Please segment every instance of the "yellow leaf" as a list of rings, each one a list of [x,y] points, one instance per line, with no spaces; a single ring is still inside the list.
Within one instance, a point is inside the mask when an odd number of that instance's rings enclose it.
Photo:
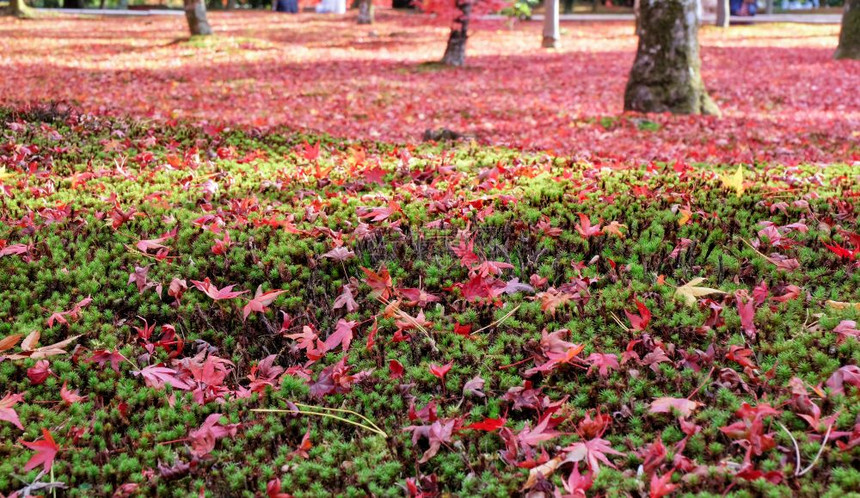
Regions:
[[[853,309],[860,312],[860,303],[843,302],[837,301],[829,300],[826,301],[826,305],[838,310]]]
[[[699,284],[703,282],[704,278],[696,278],[681,286],[676,288],[675,295],[676,298],[684,300],[688,306],[694,306],[697,302],[697,298],[713,294],[726,294],[723,291],[716,289],[705,287],[700,287]]]
[[[678,221],[679,226],[682,226],[689,222],[693,213],[692,212],[691,210],[680,208],[679,211],[681,213],[681,217]]]
[[[739,165],[737,171],[732,175],[721,175],[721,179],[724,187],[735,190],[737,197],[740,197],[743,193],[745,189],[743,184],[744,180],[744,176],[743,167]]]

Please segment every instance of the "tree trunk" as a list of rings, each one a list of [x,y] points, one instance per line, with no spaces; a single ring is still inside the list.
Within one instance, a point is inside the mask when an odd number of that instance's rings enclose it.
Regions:
[[[208,22],[206,14],[206,6],[203,0],[184,0],[184,6],[186,17],[189,27],[190,32],[192,36],[203,36],[212,35],[212,29]]]
[[[678,114],[706,114],[719,115],[719,110],[707,93],[700,75],[699,47],[697,38],[698,20],[696,13],[697,0],[641,0],[641,22],[638,48],[625,92],[624,105],[625,110],[645,112],[670,112]]]
[[[860,59],[860,0],[846,0],[841,29],[838,47],[835,54],[835,59]]]
[[[772,15],[774,11],[774,0],[766,0],[766,14],[768,15]]]
[[[559,14],[559,0],[545,0],[545,13],[543,31],[543,37],[542,46],[545,48],[556,48],[560,39]]]
[[[27,18],[32,17],[32,12],[26,4],[24,0],[10,0],[11,15],[20,18]]]
[[[360,0],[358,5],[359,11],[357,21],[358,24],[372,24],[374,20],[374,11],[372,3],[372,0]]]
[[[468,27],[472,5],[470,0],[463,2],[458,2],[458,7],[462,13],[455,23],[451,30],[445,53],[441,61],[442,64],[459,67],[465,65],[465,53],[468,34]]]
[[[72,9],[80,9],[84,8],[84,1],[82,0],[64,0],[63,3],[63,8]]]
[[[633,8],[634,12],[634,32],[638,37],[640,32],[641,14],[641,0],[634,0],[634,4]]]
[[[716,22],[716,26],[723,28],[728,28],[730,24],[730,0],[717,0]]]

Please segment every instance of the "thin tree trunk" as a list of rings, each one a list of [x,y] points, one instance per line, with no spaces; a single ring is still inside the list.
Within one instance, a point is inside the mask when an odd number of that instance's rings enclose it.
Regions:
[[[21,18],[27,18],[32,17],[32,12],[29,6],[27,6],[24,0],[10,0],[10,4],[11,14],[16,17]]]
[[[184,6],[186,17],[189,27],[190,32],[192,36],[203,36],[212,35],[212,29],[208,22],[206,12],[206,6],[203,0],[184,0]]]
[[[72,9],[80,9],[84,8],[84,1],[82,0],[63,0],[63,8]]]
[[[774,11],[774,0],[766,0],[766,14],[768,15],[772,15]]]
[[[545,11],[542,46],[545,48],[553,48],[557,47],[560,37],[559,14],[559,0],[545,0]]]
[[[716,26],[723,28],[728,28],[730,24],[730,0],[717,0],[716,22]]]
[[[641,0],[634,0],[634,7],[633,5],[634,13],[634,32],[638,37],[640,33],[640,25],[641,21],[640,16],[641,12],[640,8]]]
[[[372,0],[360,0],[358,5],[359,11],[357,21],[358,24],[372,24],[374,20],[374,11],[372,3]]]
[[[719,110],[708,94],[700,75],[699,47],[697,38],[698,22],[696,11],[697,0],[641,0],[641,26],[637,54],[631,70],[625,93],[625,110],[645,112],[670,112],[680,114],[710,114],[719,115]]]
[[[841,29],[838,47],[835,54],[835,59],[860,59],[860,0],[846,0]]]
[[[458,2],[458,7],[462,12],[459,18],[455,21],[455,25],[451,30],[445,53],[441,61],[442,64],[453,66],[463,66],[465,63],[465,53],[468,36],[468,28],[472,4],[469,0],[464,2]]]

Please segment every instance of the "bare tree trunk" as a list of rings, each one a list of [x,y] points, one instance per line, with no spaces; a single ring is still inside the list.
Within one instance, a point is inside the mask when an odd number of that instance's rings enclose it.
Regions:
[[[27,18],[32,17],[32,12],[29,6],[27,6],[24,0],[10,0],[11,15],[20,18]]]
[[[641,0],[634,0],[634,32],[638,37],[640,33],[641,13],[640,5],[641,7]]]
[[[834,56],[837,59],[860,59],[860,0],[846,0],[841,29],[838,47]]]
[[[358,24],[372,24],[374,20],[374,11],[372,3],[372,0],[360,0],[358,5],[359,11],[357,21]]]
[[[774,11],[774,0],[766,0],[766,14],[768,15],[772,15]]]
[[[462,12],[459,18],[455,21],[455,25],[451,30],[445,53],[441,61],[442,64],[453,66],[463,66],[465,63],[465,53],[468,36],[468,28],[470,15],[472,6],[471,1],[458,1],[458,7]]]
[[[716,22],[716,26],[723,28],[728,28],[730,24],[730,0],[717,0]]]
[[[625,92],[625,110],[645,112],[670,112],[680,114],[708,114],[719,115],[719,110],[708,94],[700,75],[699,47],[697,38],[698,22],[696,11],[697,0],[641,0],[641,26],[638,48]]]
[[[542,47],[547,48],[553,48],[557,47],[560,37],[559,14],[559,0],[545,0],[545,13],[543,31]]]
[[[192,36],[205,36],[212,35],[212,29],[208,22],[206,14],[206,6],[203,0],[184,0],[184,6],[186,17],[189,27],[190,32]]]

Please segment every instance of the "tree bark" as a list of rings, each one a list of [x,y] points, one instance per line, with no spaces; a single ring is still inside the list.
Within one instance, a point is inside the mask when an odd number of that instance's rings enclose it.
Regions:
[[[723,28],[728,28],[730,24],[730,0],[717,0],[716,22],[716,26]]]
[[[633,8],[634,12],[634,32],[638,37],[640,32],[641,14],[641,0],[634,0],[634,4]]]
[[[860,59],[860,0],[846,0],[845,5],[845,9],[843,14],[842,23],[838,47],[834,56],[837,59]]]
[[[545,0],[545,13],[543,31],[542,47],[547,48],[553,48],[557,47],[560,37],[559,14],[559,0]]]
[[[445,53],[441,61],[442,64],[459,67],[465,65],[465,53],[468,36],[468,28],[472,6],[471,1],[460,1],[457,6],[461,11],[461,16],[455,21],[455,25],[451,29]]]
[[[641,0],[639,45],[625,91],[624,110],[647,112],[670,112],[678,114],[704,114],[719,115],[719,110],[708,94],[700,75],[699,47],[697,38],[698,20],[696,13],[697,0]]]
[[[84,8],[84,0],[64,0],[63,3],[63,8],[72,9],[80,9]]]
[[[207,20],[205,0],[184,0],[184,6],[186,17],[189,27],[190,32],[192,36],[207,36],[213,33],[210,25]]]
[[[32,17],[32,12],[30,8],[26,4],[24,0],[10,0],[11,15],[20,18],[27,18]]]
[[[771,16],[774,12],[774,0],[766,0],[766,14]]]
[[[357,21],[358,24],[372,24],[374,20],[374,11],[372,3],[372,0],[360,0],[358,5],[359,11]]]

